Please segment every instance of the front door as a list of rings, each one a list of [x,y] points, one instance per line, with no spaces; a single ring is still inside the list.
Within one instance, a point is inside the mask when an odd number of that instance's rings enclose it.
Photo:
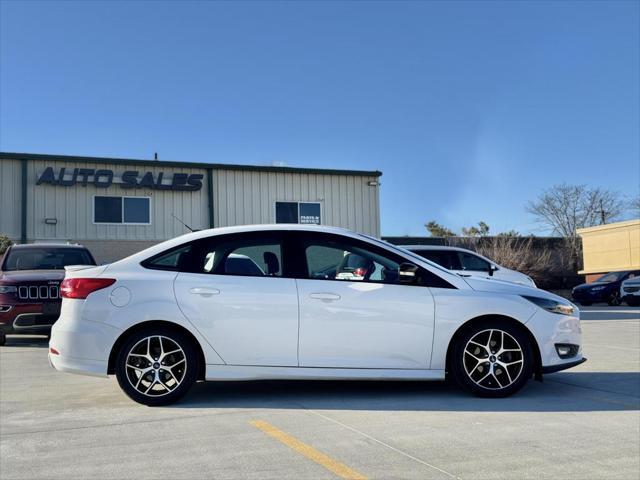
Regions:
[[[178,274],[174,286],[178,303],[183,313],[205,337],[225,362],[230,365],[281,366],[297,366],[298,330],[298,300],[295,280],[283,277],[283,248],[280,234],[276,232],[255,232],[239,235],[213,236],[194,249],[191,272]]]
[[[298,261],[305,265],[297,279],[300,314],[299,362],[301,367],[363,368],[390,369],[429,369],[434,323],[434,301],[428,287],[403,285],[398,282],[398,267],[402,259],[385,250],[349,237],[335,234],[301,233],[299,237]]]

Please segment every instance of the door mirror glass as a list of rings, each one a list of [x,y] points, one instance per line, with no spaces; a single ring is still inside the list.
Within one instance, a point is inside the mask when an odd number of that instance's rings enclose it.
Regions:
[[[408,262],[404,262],[398,267],[399,282],[403,284],[413,284],[417,282],[418,277],[418,273],[419,267],[412,263]]]

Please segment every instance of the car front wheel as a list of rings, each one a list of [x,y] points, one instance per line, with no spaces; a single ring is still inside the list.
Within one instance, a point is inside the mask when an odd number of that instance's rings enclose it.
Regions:
[[[529,339],[520,329],[506,321],[495,321],[481,325],[476,325],[466,329],[456,340],[453,349],[450,366],[455,380],[460,386],[476,395],[484,397],[505,397],[513,394],[520,390],[532,376],[533,370],[533,354]]]
[[[116,375],[119,385],[130,398],[139,403],[150,406],[168,405],[175,402],[184,396],[196,381],[198,369],[196,352],[191,340],[181,332],[163,328],[151,328],[133,333],[125,342],[117,355],[116,366]]]

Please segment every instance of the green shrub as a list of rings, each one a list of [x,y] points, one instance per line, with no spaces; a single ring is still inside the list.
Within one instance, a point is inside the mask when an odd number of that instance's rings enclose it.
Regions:
[[[13,243],[8,236],[2,235],[0,235],[0,255],[4,254],[4,253],[8,248]]]

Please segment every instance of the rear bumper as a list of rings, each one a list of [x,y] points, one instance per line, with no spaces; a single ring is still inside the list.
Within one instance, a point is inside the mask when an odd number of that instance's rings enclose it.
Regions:
[[[73,373],[92,376],[107,377],[107,362],[97,360],[81,359],[49,353],[49,363],[54,369],[62,372]]]
[[[111,349],[122,331],[105,323],[80,319],[79,312],[73,310],[81,307],[83,300],[70,300],[63,308],[60,318],[53,327],[51,332],[49,357],[51,365],[57,370],[73,373],[97,376],[106,376]],[[57,354],[51,353],[51,349],[56,350]]]
[[[564,363],[548,366],[543,366],[541,370],[543,374],[547,374],[556,372],[568,369],[579,365],[587,361],[587,358],[583,357],[582,358]]]

